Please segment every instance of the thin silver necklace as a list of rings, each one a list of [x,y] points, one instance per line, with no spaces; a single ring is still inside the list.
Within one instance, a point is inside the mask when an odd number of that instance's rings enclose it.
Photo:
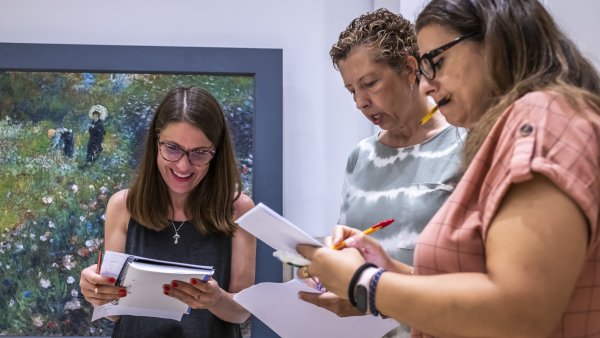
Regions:
[[[170,221],[172,225],[174,230],[175,230],[175,234],[172,236],[174,239],[174,244],[178,244],[178,241],[181,236],[178,233],[178,232],[185,223],[186,222],[185,220],[180,223],[178,227],[177,228],[172,220],[170,220]]]

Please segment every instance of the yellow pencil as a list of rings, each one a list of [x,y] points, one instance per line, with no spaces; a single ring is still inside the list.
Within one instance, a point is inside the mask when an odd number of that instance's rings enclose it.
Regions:
[[[439,108],[441,106],[447,104],[450,100],[450,95],[448,95],[441,100],[440,100],[438,104],[429,111],[421,120],[420,124],[423,125],[430,119]]]

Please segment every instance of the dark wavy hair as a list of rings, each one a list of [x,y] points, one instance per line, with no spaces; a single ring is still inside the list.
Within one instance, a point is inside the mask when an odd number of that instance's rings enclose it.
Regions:
[[[559,28],[551,16],[538,0],[431,0],[416,19],[416,32],[431,24],[441,25],[462,35],[478,33],[473,39],[480,42],[483,49],[487,70],[487,81],[490,87],[490,105],[478,122],[470,131],[464,150],[466,166],[470,162],[491,128],[502,112],[512,103],[529,92],[544,90],[562,93],[576,109],[582,103],[590,106],[597,112],[600,108],[600,78],[594,66],[579,50],[576,46]]]
[[[202,235],[211,232],[232,235],[236,228],[233,218],[233,202],[240,196],[242,187],[233,145],[225,116],[217,100],[206,90],[196,87],[179,87],[170,91],[161,102],[150,124],[142,160],[127,195],[127,207],[133,219],[147,227],[156,230],[164,229],[168,224],[169,218],[173,216],[168,214],[168,206],[172,204],[168,192],[168,188],[157,167],[158,145],[158,134],[169,124],[175,122],[186,122],[200,129],[215,146],[215,154],[210,163],[207,174],[188,196],[185,207],[185,214]]]
[[[393,13],[386,9],[381,8],[373,12],[364,14],[354,19],[340,35],[338,40],[332,47],[329,53],[333,63],[334,68],[338,70],[338,63],[346,58],[354,48],[361,46],[365,46],[370,48],[377,62],[381,62],[385,63],[398,72],[402,71],[404,67],[404,59],[408,55],[418,58],[418,47],[417,47],[414,27],[412,23],[400,15]]]

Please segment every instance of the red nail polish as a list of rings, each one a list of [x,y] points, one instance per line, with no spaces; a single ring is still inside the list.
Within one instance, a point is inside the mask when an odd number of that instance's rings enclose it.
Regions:
[[[164,290],[163,292],[166,296],[167,294],[168,296],[169,292],[168,290]]]
[[[195,279],[191,279],[191,283],[192,285],[196,285],[197,284],[197,280]]]
[[[109,283],[115,283],[116,281],[116,279],[112,277],[111,277],[108,279]]]
[[[175,281],[172,281],[171,284],[173,287],[177,287],[178,285],[179,284]]]
[[[163,285],[163,289],[166,291],[170,290],[170,286],[168,285]]]
[[[124,297],[128,294],[127,293],[125,289],[120,289],[119,291],[119,295],[120,297]]]

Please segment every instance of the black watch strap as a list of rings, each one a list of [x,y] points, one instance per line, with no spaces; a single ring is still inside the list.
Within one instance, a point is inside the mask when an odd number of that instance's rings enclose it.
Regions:
[[[350,281],[348,288],[348,298],[351,304],[352,305],[356,307],[357,306],[356,301],[354,297],[354,290],[360,276],[364,270],[370,267],[375,267],[377,266],[371,263],[365,263],[359,267],[355,272]]]
[[[357,309],[362,313],[366,314],[371,312],[370,309],[370,285],[371,281],[376,274],[380,270],[376,267],[369,267],[363,271],[359,277],[354,290],[354,295]]]

